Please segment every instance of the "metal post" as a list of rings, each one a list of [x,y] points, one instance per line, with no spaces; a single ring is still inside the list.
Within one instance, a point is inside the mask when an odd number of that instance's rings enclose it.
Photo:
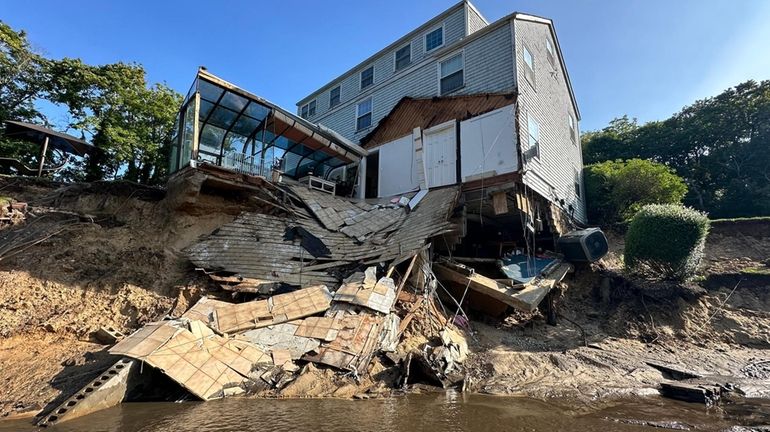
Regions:
[[[49,141],[49,137],[47,136],[46,136],[42,147],[42,151],[41,151],[37,177],[42,177],[42,174],[45,161]]]

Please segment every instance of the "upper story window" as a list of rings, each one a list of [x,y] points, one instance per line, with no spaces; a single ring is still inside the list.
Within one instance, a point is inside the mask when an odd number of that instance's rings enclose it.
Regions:
[[[331,89],[330,94],[329,108],[332,108],[340,104],[341,100],[340,96],[341,92],[341,87],[339,86],[334,87],[336,88]]]
[[[535,120],[531,114],[527,114],[527,119],[528,141],[528,147],[524,153],[525,159],[539,158],[540,154],[539,149],[539,123]]]
[[[575,169],[573,166],[574,178],[574,188],[576,197],[580,198],[581,196],[581,187],[580,176],[579,172],[576,167]]]
[[[569,121],[569,125],[570,137],[574,145],[577,145],[578,138],[577,135],[577,129],[575,120],[571,113],[568,114]]]
[[[439,63],[440,85],[440,94],[442,95],[447,94],[460,88],[464,85],[464,69],[463,54],[460,53]]]
[[[411,64],[411,43],[399,49],[395,53],[395,70],[398,71],[406,67]]]
[[[442,46],[444,42],[443,39],[443,24],[442,26],[431,31],[425,35],[425,52],[428,52]]]
[[[301,117],[306,119],[316,114],[316,101],[315,99],[301,107],[300,115]]]
[[[316,100],[312,100],[308,105],[308,116],[311,117],[315,115],[316,113]]]
[[[554,69],[556,68],[555,53],[554,47],[550,39],[546,39],[546,45],[548,61]]]
[[[358,103],[356,107],[356,131],[362,130],[370,126],[372,121],[372,98],[370,97]]]
[[[526,79],[531,83],[534,88],[535,85],[534,58],[530,50],[525,46],[523,48],[523,54],[525,65],[524,70]]]
[[[363,70],[360,74],[360,89],[362,90],[374,84],[374,66],[371,66]]]

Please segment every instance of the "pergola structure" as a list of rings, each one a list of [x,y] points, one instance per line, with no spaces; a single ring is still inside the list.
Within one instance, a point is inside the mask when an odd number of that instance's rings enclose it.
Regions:
[[[311,174],[325,179],[337,168],[360,161],[367,154],[366,150],[324,126],[310,122],[258,96],[252,94],[200,68],[179,112],[171,153],[170,172],[175,172],[195,161],[213,164],[245,174],[267,176],[273,167],[277,167],[287,176],[297,179]]]
[[[45,172],[55,171],[62,167],[58,167],[51,169],[45,169],[44,167],[49,150],[80,156],[84,156],[98,150],[95,146],[73,136],[38,125],[19,121],[11,121],[5,121],[5,136],[11,138],[29,142],[39,145],[41,150],[36,173],[39,178]],[[3,162],[13,164],[20,174],[31,175],[35,175],[35,170],[26,166],[18,160],[6,158],[0,158]]]

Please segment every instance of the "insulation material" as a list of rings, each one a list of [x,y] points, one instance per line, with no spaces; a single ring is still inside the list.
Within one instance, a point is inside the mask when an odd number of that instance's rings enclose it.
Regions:
[[[304,337],[295,334],[300,326],[296,323],[284,323],[273,326],[250,330],[242,334],[242,337],[253,343],[260,348],[267,352],[280,349],[286,350],[290,352],[291,358],[295,360],[300,358],[305,354],[318,348],[320,344],[319,340],[308,337]]]

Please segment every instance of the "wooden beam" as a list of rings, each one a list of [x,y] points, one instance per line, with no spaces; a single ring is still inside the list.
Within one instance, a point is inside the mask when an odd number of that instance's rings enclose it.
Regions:
[[[551,273],[545,277],[533,283],[529,283],[524,285],[508,286],[480,274],[476,273],[465,275],[452,268],[450,263],[438,263],[433,266],[434,272],[439,278],[462,285],[493,298],[505,304],[526,312],[533,312],[546,295],[572,268],[570,264],[562,263]]]

